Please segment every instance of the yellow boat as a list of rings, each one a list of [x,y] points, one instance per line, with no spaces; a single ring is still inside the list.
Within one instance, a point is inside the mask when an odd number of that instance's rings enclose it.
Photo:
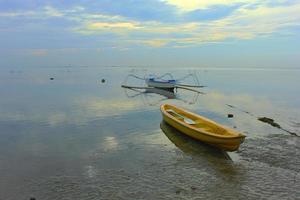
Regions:
[[[193,138],[206,143],[227,151],[234,151],[238,149],[240,145],[244,140],[246,136],[232,129],[228,128],[213,121],[204,117],[190,112],[169,104],[164,104],[160,107],[163,117],[164,121],[173,127],[185,134]]]

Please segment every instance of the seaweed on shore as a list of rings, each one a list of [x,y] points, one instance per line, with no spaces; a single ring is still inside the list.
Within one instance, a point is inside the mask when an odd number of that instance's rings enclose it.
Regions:
[[[282,130],[292,135],[297,136],[299,136],[295,133],[290,131],[283,128],[277,123],[274,121],[275,120],[267,117],[259,117],[258,120],[262,122],[270,124],[272,126]]]
[[[281,129],[281,127],[278,123],[274,122],[274,120],[270,118],[266,117],[262,117],[258,118],[258,120],[263,122],[266,123],[270,124],[271,126],[276,127],[280,129]]]
[[[253,114],[248,111],[240,109],[240,108],[230,104],[225,104],[229,107],[236,109],[249,115],[256,118],[260,121],[266,123],[270,125],[286,132],[294,136],[298,136],[299,137],[298,133],[292,132],[286,129],[281,127],[279,124],[274,121],[274,119],[266,117],[257,117]]]

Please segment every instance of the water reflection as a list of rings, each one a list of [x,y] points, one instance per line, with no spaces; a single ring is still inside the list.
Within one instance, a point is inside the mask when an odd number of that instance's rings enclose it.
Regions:
[[[39,199],[159,199],[163,198],[176,199],[195,199],[200,197],[206,199],[259,199],[268,198],[281,199],[285,198],[296,199],[299,186],[299,138],[290,136],[273,127],[258,121],[255,117],[225,105],[230,104],[259,116],[272,117],[285,127],[299,132],[299,87],[295,87],[299,82],[299,72],[272,73],[231,71],[209,71],[204,74],[204,81],[210,88],[209,94],[201,96],[184,88],[169,92],[156,89],[125,90],[137,96],[129,99],[124,94],[120,84],[129,69],[74,69],[69,72],[65,69],[49,68],[47,69],[0,70],[0,177],[0,199],[28,199],[32,195]],[[157,129],[161,118],[158,106],[146,106],[139,100],[141,96],[156,105],[159,99],[195,111],[230,127],[236,126],[238,130],[246,130],[249,137],[239,151],[240,160],[231,162],[222,152],[189,138],[162,122],[161,127],[166,136]],[[191,106],[177,99],[187,99],[189,103],[194,96],[199,99]],[[186,73],[181,70],[171,72],[178,77]],[[263,140],[255,136],[265,137],[267,133],[275,136],[271,140],[269,135]],[[234,118],[228,119],[226,113],[234,113]],[[105,77],[105,84],[96,81]],[[51,82],[50,77],[55,77]]]
[[[242,178],[239,174],[240,169],[235,164],[230,157],[226,152],[203,143],[187,136],[183,134],[167,124],[166,122],[162,121],[160,125],[161,129],[170,141],[177,147],[187,156],[191,156],[193,161],[192,163],[195,163],[199,169],[204,169],[210,171],[218,176],[223,179],[230,179],[230,182],[238,185]]]
[[[210,159],[214,159],[219,158],[217,159],[231,160],[230,156],[224,151],[221,150],[210,146],[187,136],[170,126],[164,121],[162,121],[160,125],[161,129],[169,139],[172,143],[185,153],[188,154],[198,156],[205,157],[209,160]]]
[[[125,93],[128,98],[132,98],[145,94],[157,94],[162,96],[166,98],[167,99],[174,99],[176,98],[176,94],[174,93],[174,89],[169,89],[151,88],[149,87],[148,89],[146,86],[144,90],[139,90],[132,87],[124,87],[125,89]],[[137,93],[133,94],[128,93],[128,89]]]
[[[188,88],[182,88],[184,87],[176,88],[167,88],[169,89],[146,87],[132,87],[122,86],[124,89],[125,95],[129,98],[133,98],[140,97],[144,104],[152,106],[157,105],[166,100],[173,99],[174,99],[178,100],[187,104],[195,104],[200,94],[204,94],[202,92]],[[188,93],[190,94],[185,94]]]
[[[106,136],[103,141],[102,147],[103,145],[105,151],[106,150],[113,150],[117,149],[117,148],[119,144],[116,138],[117,137],[110,136]]]

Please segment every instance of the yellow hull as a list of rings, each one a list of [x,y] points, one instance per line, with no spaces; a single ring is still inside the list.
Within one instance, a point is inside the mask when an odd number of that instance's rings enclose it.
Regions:
[[[206,118],[187,111],[179,108],[175,106],[167,104],[163,104],[161,107],[161,111],[163,116],[164,121],[173,127],[185,134],[193,138],[206,143],[222,149],[226,151],[234,151],[238,149],[240,145],[244,140],[245,136],[235,131]],[[191,124],[187,123],[186,120],[187,119],[194,121],[195,123]]]

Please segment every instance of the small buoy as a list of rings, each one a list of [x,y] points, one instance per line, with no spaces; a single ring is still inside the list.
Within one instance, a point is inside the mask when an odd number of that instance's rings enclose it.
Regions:
[[[53,76],[52,78],[51,76],[50,80],[54,80]]]
[[[104,83],[105,83],[105,79],[102,79],[101,82]]]
[[[233,118],[235,116],[232,114],[228,114],[228,116],[227,114],[228,118]]]

